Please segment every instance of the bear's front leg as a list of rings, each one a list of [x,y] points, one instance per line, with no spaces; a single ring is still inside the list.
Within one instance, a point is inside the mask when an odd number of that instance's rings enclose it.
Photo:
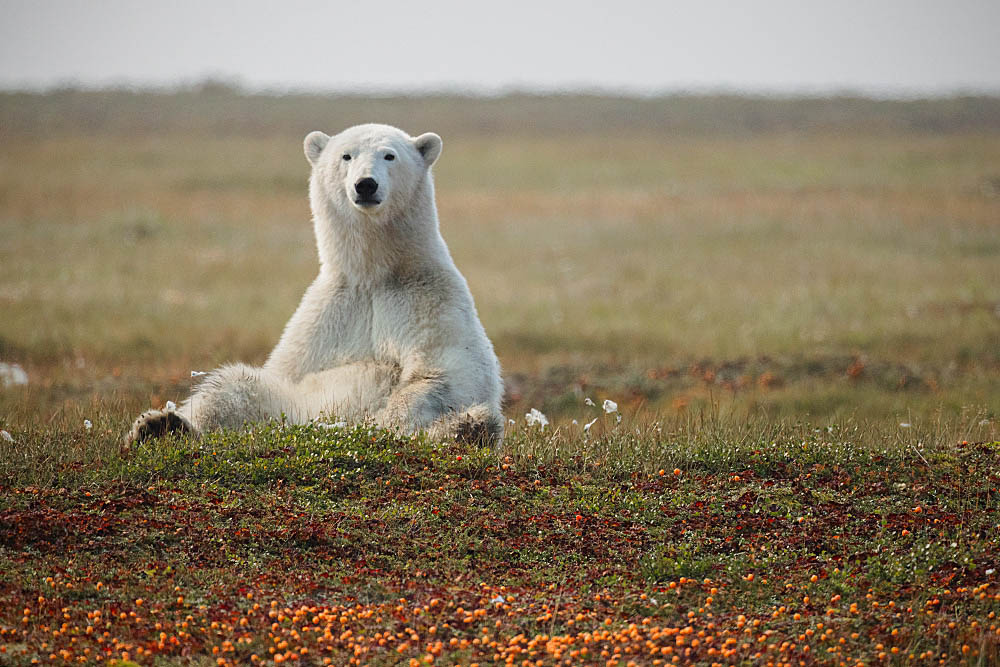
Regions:
[[[426,374],[401,384],[391,393],[384,408],[378,411],[374,417],[377,424],[384,427],[396,427],[410,433],[425,429],[448,410],[447,399],[448,387],[441,377],[435,374]]]
[[[426,430],[430,438],[436,441],[454,440],[470,444],[495,444],[503,441],[503,416],[483,403],[456,409],[452,403],[447,383],[438,378],[423,378],[402,386],[391,395],[385,408],[375,415],[375,421],[379,426],[400,428],[409,433]]]

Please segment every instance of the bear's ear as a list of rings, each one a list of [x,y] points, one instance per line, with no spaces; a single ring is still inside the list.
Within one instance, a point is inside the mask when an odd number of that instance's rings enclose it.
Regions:
[[[418,151],[424,159],[426,166],[430,167],[439,158],[442,148],[442,139],[436,133],[425,133],[413,139],[414,144]]]
[[[329,141],[330,137],[321,131],[313,131],[306,136],[304,142],[304,152],[307,159],[311,165],[315,165],[321,153]]]

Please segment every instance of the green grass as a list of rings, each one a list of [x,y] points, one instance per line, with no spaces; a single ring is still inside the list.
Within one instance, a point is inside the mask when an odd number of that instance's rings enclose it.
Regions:
[[[864,442],[873,433],[854,424],[818,429],[789,424],[760,429],[708,417],[702,424],[637,424],[611,419],[584,437],[520,426],[499,449],[469,449],[371,429],[261,426],[243,434],[214,434],[196,442],[172,438],[117,454],[101,434],[86,434],[106,456],[52,464],[42,459],[3,466],[0,557],[0,646],[14,665],[63,654],[130,658],[154,665],[222,658],[240,664],[282,642],[308,665],[325,656],[342,665],[357,654],[372,665],[436,654],[444,664],[499,663],[524,636],[563,641],[566,653],[587,636],[593,653],[574,662],[596,664],[600,651],[648,664],[667,645],[686,661],[709,664],[725,653],[730,663],[821,656],[870,663],[895,648],[923,663],[990,664],[999,657],[995,613],[1000,607],[997,583],[1000,442],[916,445],[883,437],[881,447]],[[700,633],[701,643],[678,649],[672,635],[687,626]],[[550,646],[532,657],[556,665],[559,646]],[[411,631],[427,639],[400,646]],[[332,626],[340,640],[319,639]],[[2,460],[13,462],[13,447],[5,446]],[[160,630],[178,641],[158,644]],[[744,643],[746,621],[755,627]]]

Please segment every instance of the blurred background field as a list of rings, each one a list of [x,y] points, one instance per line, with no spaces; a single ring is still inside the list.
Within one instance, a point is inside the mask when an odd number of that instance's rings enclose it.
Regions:
[[[446,144],[435,174],[443,235],[468,282],[505,371],[509,417],[536,406],[558,421],[584,416],[583,397],[616,399],[624,412],[671,417],[711,410],[824,424],[853,417],[893,424],[944,418],[994,425],[1000,409],[1000,97],[897,100],[686,95],[634,98],[593,95],[538,95],[385,97],[247,94],[223,84],[209,84],[173,92],[91,91],[0,93],[0,361],[22,365],[30,382],[0,390],[0,426],[13,430],[73,423],[98,411],[124,423],[142,409],[186,396],[191,372],[231,361],[262,362],[317,269],[306,191],[308,172],[300,141],[313,128],[334,132],[361,121],[390,122],[412,133],[437,131]]]

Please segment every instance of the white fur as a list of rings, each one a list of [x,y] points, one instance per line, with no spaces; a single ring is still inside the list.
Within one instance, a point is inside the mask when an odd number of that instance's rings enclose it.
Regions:
[[[431,168],[441,151],[441,139],[431,132],[415,138],[387,125],[370,124],[353,127],[332,137],[316,131],[305,137],[304,151],[313,168],[309,191],[321,268],[262,368],[230,365],[211,372],[178,411],[194,432],[242,426],[245,422],[282,418],[298,424],[325,414],[356,420],[372,418],[379,424],[412,432],[428,428],[434,437],[456,436],[462,429],[497,439],[502,437],[503,421],[500,409],[502,385],[498,360],[479,320],[465,280],[458,271],[439,232]],[[366,177],[378,181],[377,206],[358,204],[355,183]],[[140,423],[149,413],[138,420],[129,439],[143,439]]]

